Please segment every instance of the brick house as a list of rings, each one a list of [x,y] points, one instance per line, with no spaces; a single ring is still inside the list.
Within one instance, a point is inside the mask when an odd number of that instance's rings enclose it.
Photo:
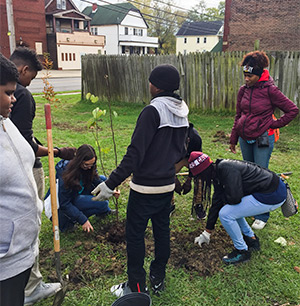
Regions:
[[[24,45],[36,50],[36,52],[40,55],[47,51],[46,27],[45,16],[45,4],[44,0],[13,0],[13,10],[16,45]],[[0,0],[0,11],[1,15],[0,22],[0,51],[4,56],[9,57],[10,55],[10,50],[8,32],[8,27],[6,7],[6,0]]]
[[[300,0],[276,0],[272,1],[250,0],[226,0],[225,5],[225,17],[223,43],[223,51],[249,51],[253,50],[255,40],[259,40],[260,45],[260,49],[271,51],[299,51],[300,47]]]

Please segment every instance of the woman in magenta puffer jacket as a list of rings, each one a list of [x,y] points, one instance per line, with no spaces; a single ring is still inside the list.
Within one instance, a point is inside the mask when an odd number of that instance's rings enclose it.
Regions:
[[[263,167],[268,168],[269,162],[274,145],[274,129],[280,128],[286,125],[296,117],[299,111],[296,105],[281,92],[275,84],[267,69],[269,65],[269,59],[265,53],[261,51],[254,51],[245,55],[241,64],[244,73],[245,83],[240,89],[238,93],[235,119],[232,130],[230,140],[230,148],[231,152],[236,153],[235,145],[239,142],[244,160],[254,162]],[[269,213],[256,216],[252,227],[256,229],[262,229],[265,225],[269,217]],[[273,114],[276,108],[280,109],[284,114],[276,120],[273,119]]]

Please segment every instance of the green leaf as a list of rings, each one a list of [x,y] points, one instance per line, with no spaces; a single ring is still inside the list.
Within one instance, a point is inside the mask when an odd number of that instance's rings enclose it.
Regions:
[[[86,95],[86,99],[89,100],[91,96],[91,93],[87,93]]]
[[[97,114],[99,111],[99,107],[98,107],[96,108],[92,111],[93,118],[94,117],[96,120],[97,118]]]
[[[104,147],[106,148],[101,148],[101,152],[105,154],[108,154],[109,153],[111,149],[108,147]]]
[[[94,103],[98,102],[99,99],[98,96],[96,96],[92,95],[90,100],[91,100],[92,103]]]
[[[93,126],[95,126],[96,122],[95,124],[95,119],[94,118],[90,118],[87,123],[87,127],[88,129]]]
[[[115,117],[119,116],[118,115],[116,111],[113,111],[114,118]]]

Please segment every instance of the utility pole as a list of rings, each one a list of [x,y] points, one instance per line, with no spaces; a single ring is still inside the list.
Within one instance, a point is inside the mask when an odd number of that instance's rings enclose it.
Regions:
[[[8,32],[10,49],[10,53],[11,55],[16,48],[15,29],[14,25],[13,8],[12,0],[6,0],[7,21],[8,23]]]

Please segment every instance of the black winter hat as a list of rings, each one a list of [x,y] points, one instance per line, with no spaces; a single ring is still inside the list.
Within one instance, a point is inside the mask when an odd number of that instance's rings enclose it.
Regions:
[[[179,88],[180,80],[180,76],[178,71],[175,66],[168,64],[163,64],[155,67],[152,71],[149,77],[149,81],[156,87],[163,90],[168,91],[172,91],[172,92],[178,89]]]

